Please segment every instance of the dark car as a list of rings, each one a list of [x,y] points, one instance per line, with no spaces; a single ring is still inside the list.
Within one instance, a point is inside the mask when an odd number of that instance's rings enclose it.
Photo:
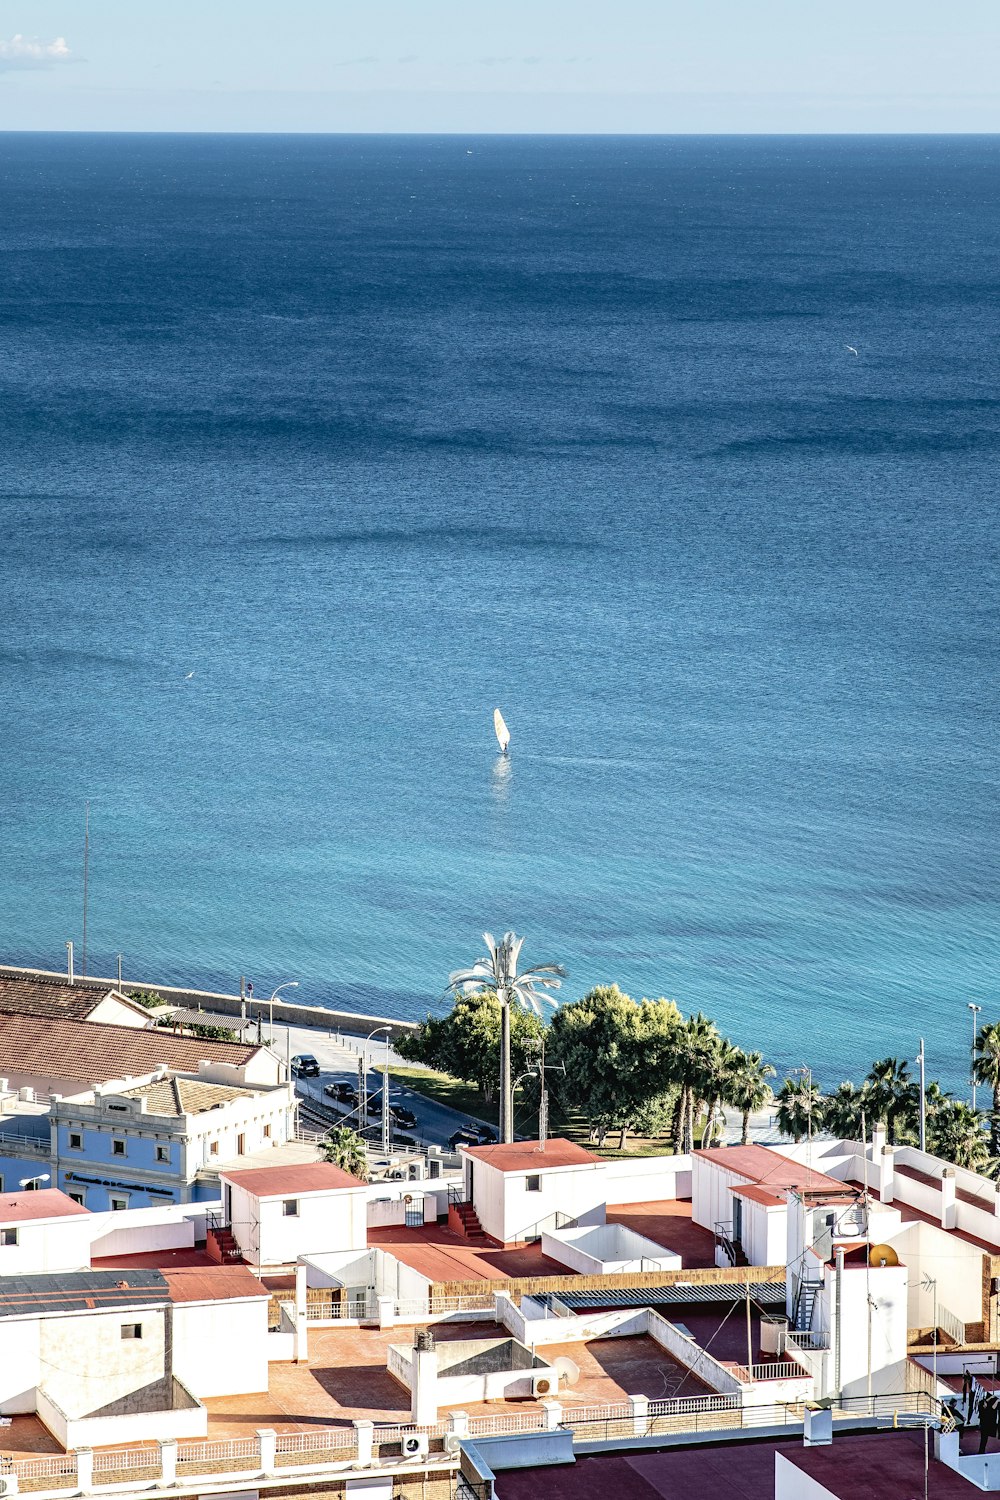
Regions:
[[[381,1115],[382,1109],[382,1105],[381,1094],[373,1096],[369,1096],[367,1102],[367,1114],[370,1116],[376,1116]]]
[[[417,1123],[416,1115],[410,1110],[400,1105],[390,1105],[390,1114],[394,1124],[405,1129],[413,1129]]]
[[[324,1095],[338,1102],[355,1108],[359,1101],[357,1091],[353,1084],[342,1082],[337,1082],[326,1085],[323,1091]]]
[[[310,1077],[319,1077],[321,1069],[317,1060],[312,1054],[297,1054],[291,1058],[291,1069],[293,1076]]]
[[[471,1125],[468,1128],[469,1132],[475,1137],[477,1144],[485,1145],[498,1143],[498,1137],[496,1131],[491,1127],[484,1125]]]
[[[449,1139],[449,1146],[453,1152],[460,1146],[468,1146],[473,1147],[483,1144],[476,1133],[468,1129],[460,1129],[453,1133]]]

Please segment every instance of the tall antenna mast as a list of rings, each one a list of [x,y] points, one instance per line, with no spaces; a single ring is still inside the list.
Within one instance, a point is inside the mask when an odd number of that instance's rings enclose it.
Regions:
[[[81,973],[85,978],[87,971],[87,933],[88,899],[89,847],[89,799],[85,804],[85,831],[83,877],[83,927],[81,965]]]

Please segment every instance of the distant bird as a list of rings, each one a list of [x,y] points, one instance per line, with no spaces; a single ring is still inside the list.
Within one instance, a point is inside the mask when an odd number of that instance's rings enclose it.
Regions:
[[[191,680],[195,676],[195,672],[192,671],[186,674],[185,680]]]
[[[854,346],[846,345],[845,343],[845,349],[847,350],[857,357],[858,357],[858,350]]]

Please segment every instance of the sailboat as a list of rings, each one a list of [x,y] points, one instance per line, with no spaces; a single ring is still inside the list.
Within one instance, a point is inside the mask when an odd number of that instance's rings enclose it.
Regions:
[[[495,733],[502,753],[507,755],[510,739],[510,733],[499,708],[495,708],[493,717]]]

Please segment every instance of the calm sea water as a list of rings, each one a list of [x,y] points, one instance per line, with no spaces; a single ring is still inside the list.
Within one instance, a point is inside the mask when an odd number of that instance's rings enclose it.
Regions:
[[[477,955],[483,926],[527,932],[526,958],[566,963],[568,999],[602,980],[706,1010],[738,1040],[833,1082],[926,1035],[930,1072],[962,1088],[974,999],[999,1016],[997,762],[1000,141],[996,139],[454,139],[6,136],[0,137],[0,946],[7,959],[59,966],[67,937],[80,943],[83,802],[91,800],[89,967],[109,973],[120,949],[129,975],[230,986],[245,972],[260,993],[296,977],[297,998],[414,1017],[439,1000],[448,969]],[[509,765],[497,760],[490,715],[499,703],[514,734]]]

